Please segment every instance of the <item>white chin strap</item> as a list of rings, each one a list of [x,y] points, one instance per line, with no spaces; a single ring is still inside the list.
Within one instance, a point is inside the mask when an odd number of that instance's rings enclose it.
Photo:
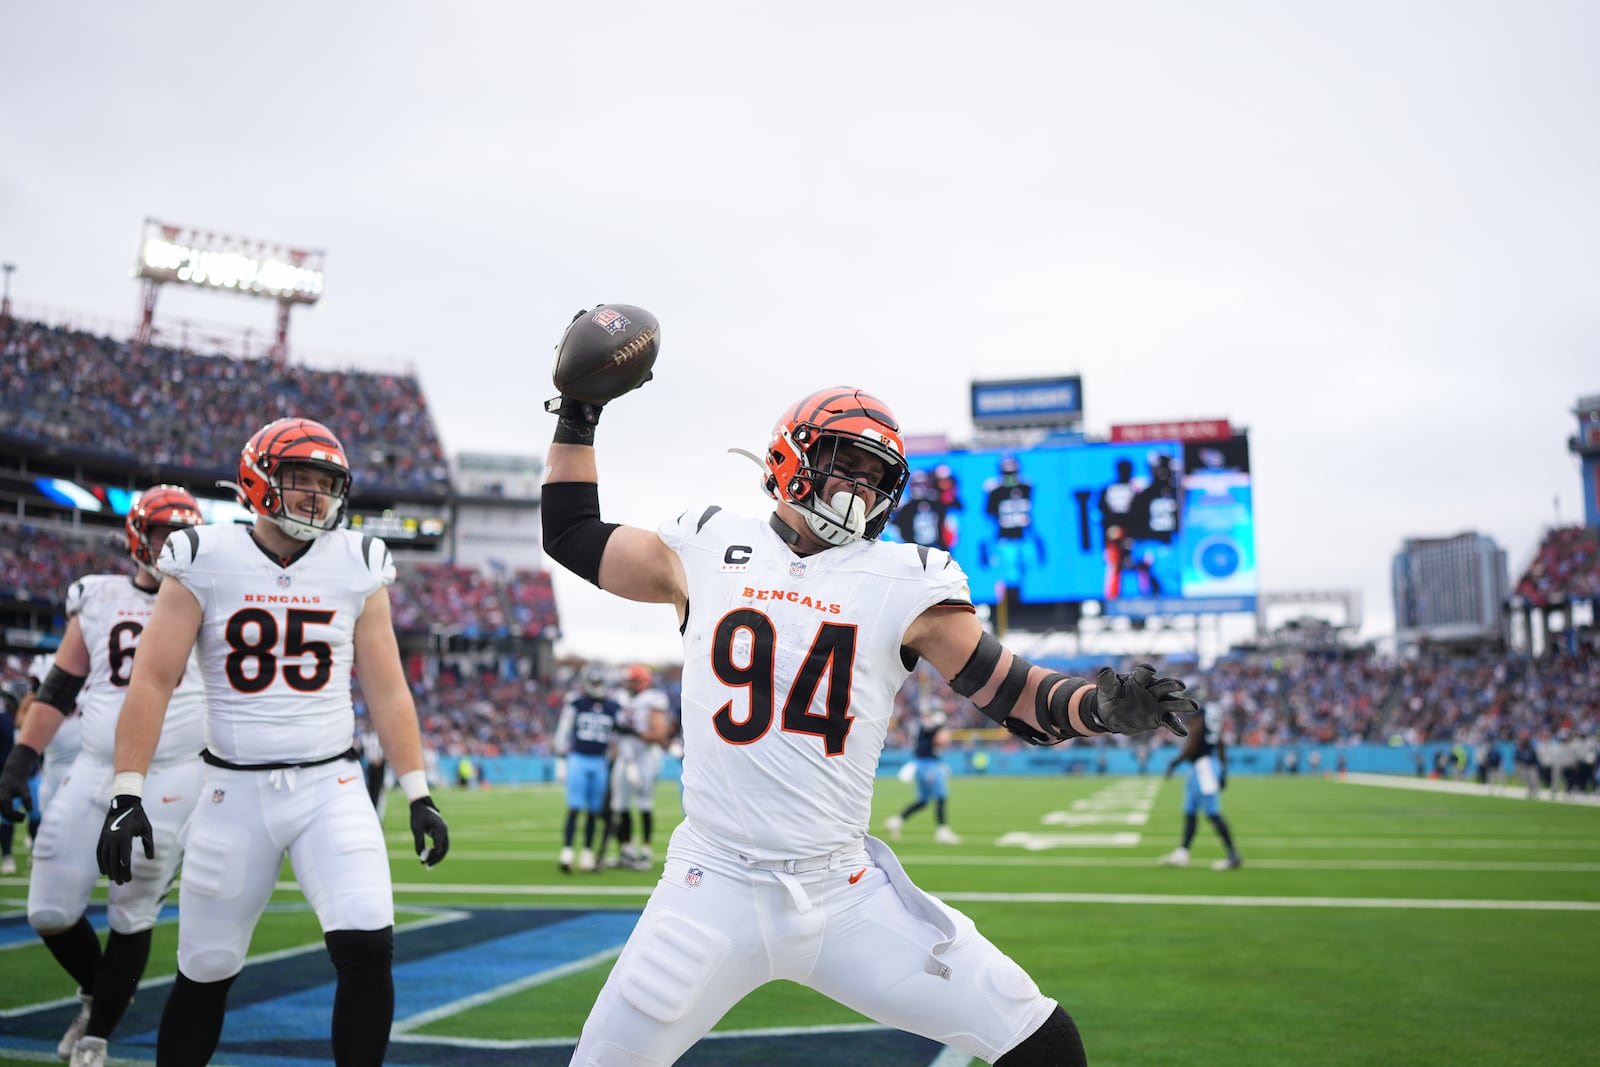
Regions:
[[[833,495],[830,502],[814,501],[812,510],[802,509],[809,529],[819,538],[830,545],[838,546],[860,538],[864,535],[867,519],[864,502],[858,497],[842,489]]]

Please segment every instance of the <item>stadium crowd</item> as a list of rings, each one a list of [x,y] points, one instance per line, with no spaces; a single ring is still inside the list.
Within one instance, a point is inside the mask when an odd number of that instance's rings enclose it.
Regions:
[[[20,321],[9,331],[0,350],[0,434],[94,453],[137,454],[154,463],[210,471],[232,472],[240,443],[268,420],[290,414],[322,419],[337,431],[355,462],[355,479],[361,490],[383,489],[445,495],[449,486],[445,455],[415,376],[276,365],[268,361],[195,354]]]
[[[1534,560],[1516,586],[1516,594],[1534,607],[1547,607],[1579,599],[1600,599],[1600,530],[1582,526],[1553,529],[1542,542]]]
[[[126,571],[128,566],[127,545],[120,532],[75,535],[33,523],[0,521],[0,599],[47,604],[62,604],[70,583],[87,574]]]

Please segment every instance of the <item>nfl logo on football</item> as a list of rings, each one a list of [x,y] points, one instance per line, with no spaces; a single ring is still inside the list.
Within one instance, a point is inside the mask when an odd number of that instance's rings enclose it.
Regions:
[[[602,309],[593,316],[593,321],[604,329],[609,334],[614,335],[627,330],[632,323],[626,317],[613,309]]]
[[[685,876],[685,883],[690,886],[698,886],[701,882],[703,878],[703,872],[700,868],[690,867]]]

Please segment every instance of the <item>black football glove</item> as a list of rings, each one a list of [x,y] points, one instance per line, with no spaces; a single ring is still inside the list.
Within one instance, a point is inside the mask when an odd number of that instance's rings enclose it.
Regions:
[[[1186,737],[1188,732],[1179,715],[1198,711],[1198,706],[1193,700],[1176,696],[1186,685],[1177,678],[1157,677],[1152,665],[1140,663],[1130,675],[1118,674],[1109,667],[1103,668],[1097,676],[1095,689],[1085,695],[1079,707],[1080,715],[1086,726],[1095,731],[1128,734],[1146,733],[1164,726],[1180,737]]]
[[[40,753],[28,745],[18,743],[13,747],[0,770],[0,816],[10,822],[21,822],[33,808],[29,780],[39,769]],[[21,801],[21,810],[15,809],[14,802]]]
[[[113,797],[100,836],[97,851],[98,869],[114,883],[123,884],[132,880],[131,866],[135,839],[142,840],[145,859],[154,859],[153,829],[144,811],[141,797],[129,794],[120,794]]]
[[[422,863],[430,869],[442,861],[449,848],[447,825],[428,794],[410,802],[410,823],[416,851]],[[431,847],[427,847],[424,839],[431,839]]]
[[[593,446],[595,428],[604,405],[585,402],[570,397],[558,396],[545,403],[545,410],[557,416],[557,427],[553,442],[563,444],[581,444]]]

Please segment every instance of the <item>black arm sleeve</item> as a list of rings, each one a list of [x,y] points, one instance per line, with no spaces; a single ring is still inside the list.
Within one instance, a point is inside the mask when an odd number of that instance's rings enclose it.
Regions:
[[[56,708],[62,715],[70,715],[74,709],[77,696],[85,682],[85,677],[72,674],[53,665],[38,690],[35,699]]]
[[[543,488],[541,506],[544,546],[550,556],[567,569],[598,587],[600,563],[608,540],[618,524],[601,522],[597,485],[592,482],[559,482],[546,484]]]

